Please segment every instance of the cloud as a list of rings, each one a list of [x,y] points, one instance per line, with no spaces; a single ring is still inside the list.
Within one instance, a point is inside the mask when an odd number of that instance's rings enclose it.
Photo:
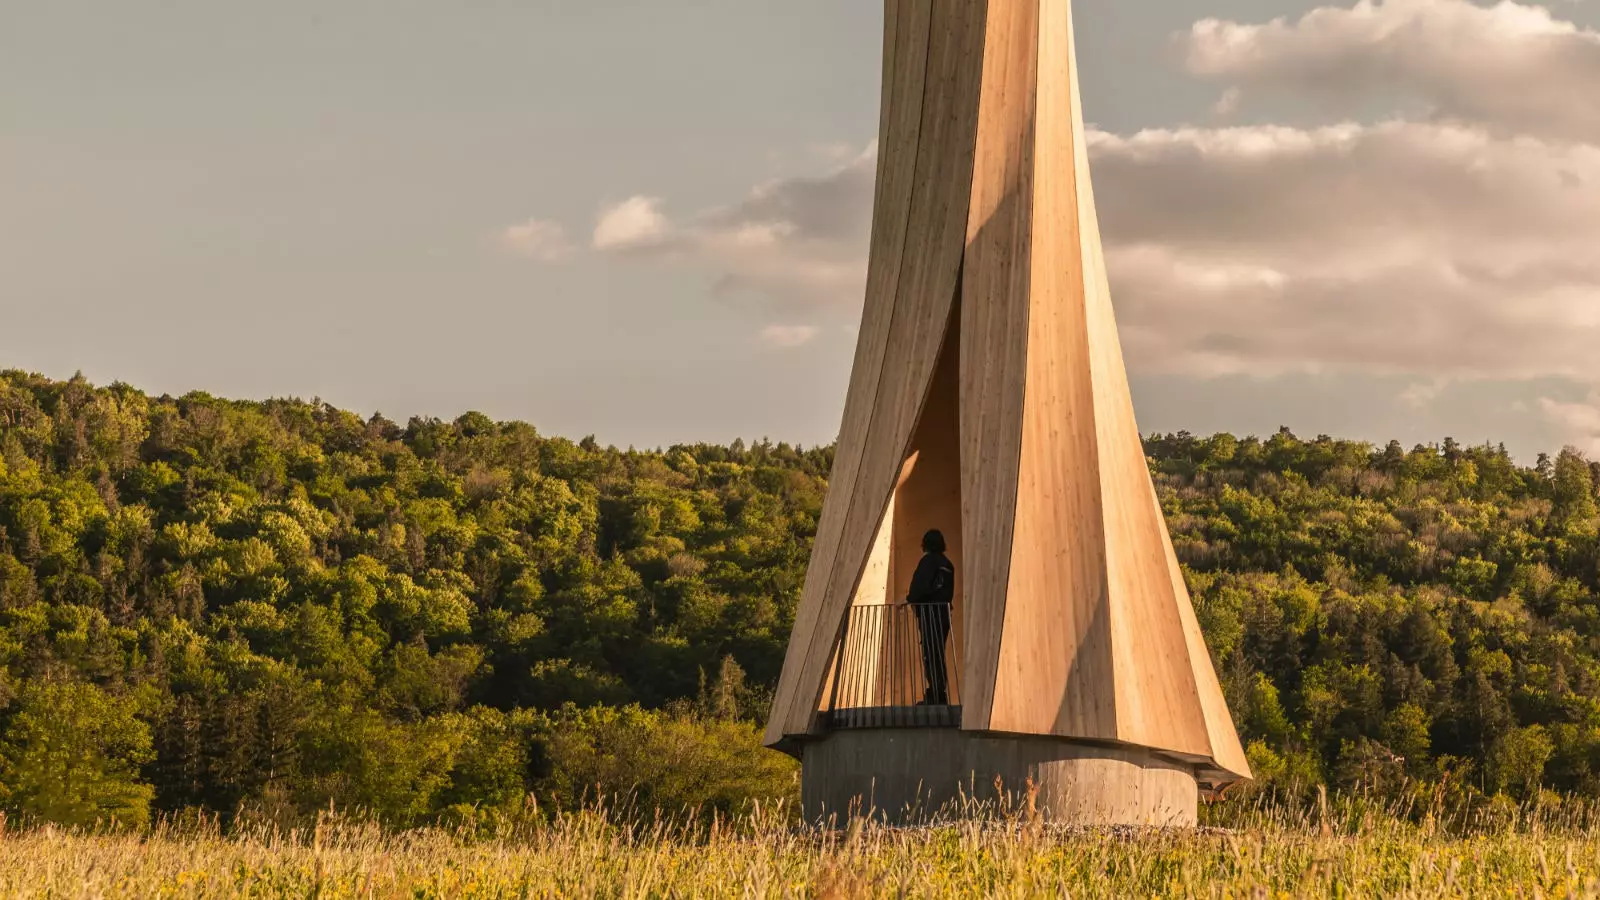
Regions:
[[[592,242],[595,249],[610,251],[647,251],[662,246],[667,239],[670,226],[660,211],[660,199],[655,197],[635,196],[603,211],[593,233]]]
[[[1600,34],[1558,19],[1545,7],[1508,2],[1483,7],[1464,0],[1360,0],[1350,7],[1323,6],[1300,17],[1253,25],[1204,19],[1182,37],[1190,73],[1227,82],[1222,108],[1236,111],[1246,98],[1275,93],[1351,104],[1389,100],[1398,112],[1421,101],[1424,115],[1327,126],[1152,130],[1128,137],[1093,135],[1095,176],[1113,281],[1130,357],[1147,369],[1262,372],[1343,368],[1414,374],[1424,378],[1561,376],[1600,384],[1600,253],[1600,103]],[[1408,392],[1407,403],[1425,402],[1425,392]]]
[[[1600,455],[1600,389],[1590,394],[1586,401],[1578,403],[1559,401],[1548,398],[1540,398],[1540,408],[1548,420],[1555,424],[1566,440],[1574,446],[1592,455]]]
[[[1094,176],[1118,316],[1131,363],[1144,371],[1271,374],[1346,369],[1415,375],[1418,379],[1559,376],[1600,381],[1600,217],[1600,146],[1496,135],[1476,126],[1394,121],[1373,125],[1349,123],[1309,129],[1272,126],[1151,130],[1128,136],[1091,133]],[[853,315],[859,306],[872,189],[864,160],[831,176],[766,185],[741,204],[707,214],[647,245],[650,253],[718,271],[722,286],[740,285],[788,308]]]
[[[1600,32],[1581,29],[1542,6],[1503,1],[1487,7],[1466,0],[1362,0],[1351,7],[1320,7],[1293,21],[1282,17],[1261,25],[1207,19],[1195,24],[1181,40],[1190,73],[1250,88],[1250,93],[1296,92],[1338,101],[1358,101],[1403,90],[1429,106],[1435,116],[1489,124],[1525,134],[1573,140],[1600,140],[1600,105],[1594,101],[1594,87],[1600,79]]]
[[[1413,382],[1402,391],[1397,399],[1402,405],[1412,409],[1422,409],[1431,404],[1449,385],[1448,379],[1442,378],[1434,378],[1426,381]]]
[[[1428,105],[1426,115],[1402,115],[1416,103],[1397,101],[1391,117],[1311,126],[1177,127],[1122,135],[1092,131],[1090,152],[1114,296],[1130,364],[1141,371],[1199,374],[1356,371],[1408,376],[1421,386],[1402,401],[1425,405],[1431,386],[1455,379],[1560,377],[1600,386],[1600,170],[1600,57],[1600,38],[1537,7],[1508,2],[1485,8],[1460,0],[1362,0],[1349,7],[1322,7],[1297,20],[1256,25],[1206,20],[1186,33],[1187,66],[1196,76],[1225,81],[1224,103],[1209,112],[1224,116],[1269,92],[1364,102],[1403,93]],[[709,271],[717,287],[794,321],[849,320],[859,311],[870,222],[874,153],[872,147],[820,176],[768,182],[731,205],[669,220],[656,201],[639,197],[606,211],[594,243],[599,250]]]
[[[772,347],[788,349],[804,346],[817,338],[821,331],[820,327],[808,325],[769,325],[760,332],[762,342]]]
[[[742,201],[673,221],[664,216],[658,199],[637,196],[602,212],[592,244],[596,250],[710,271],[717,293],[753,299],[760,304],[786,310],[847,309],[861,301],[875,166],[875,148],[870,147],[819,176],[778,180],[754,187]]]
[[[565,228],[559,223],[533,218],[522,223],[509,226],[500,232],[498,239],[501,246],[512,253],[542,261],[555,261],[568,256],[575,248],[567,236]]]
[[[1099,132],[1091,137],[1096,190],[1123,335],[1131,360],[1145,370],[1260,373],[1344,368],[1434,376],[1524,378],[1551,374],[1600,382],[1600,256],[1600,147],[1494,136],[1482,128],[1396,121],[1370,126],[1350,124],[1307,130],[1276,127],[1150,131],[1124,138]]]

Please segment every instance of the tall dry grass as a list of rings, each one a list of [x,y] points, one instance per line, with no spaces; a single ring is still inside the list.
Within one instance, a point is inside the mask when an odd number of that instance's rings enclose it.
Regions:
[[[1016,815],[992,815],[920,829],[891,829],[858,820],[839,832],[795,827],[787,809],[754,810],[734,820],[641,818],[598,808],[486,840],[438,829],[396,834],[330,814],[313,828],[285,833],[259,827],[225,835],[213,825],[159,826],[145,835],[77,834],[50,828],[11,830],[0,836],[0,896],[25,898],[180,897],[410,898],[633,897],[1495,897],[1600,897],[1600,833],[1592,809],[1524,807],[1513,817],[1450,830],[1436,822],[1408,823],[1377,805],[1339,799],[1301,811],[1260,803],[1236,809],[1237,827],[1183,832],[1065,831]]]

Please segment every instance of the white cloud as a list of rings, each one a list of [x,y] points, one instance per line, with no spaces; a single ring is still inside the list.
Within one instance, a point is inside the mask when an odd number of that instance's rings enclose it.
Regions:
[[[563,226],[555,222],[532,218],[522,223],[509,226],[499,234],[499,244],[512,253],[543,261],[554,261],[566,257],[575,248],[569,239]]]
[[[1282,18],[1263,24],[1246,24],[1208,19],[1198,23],[1182,38],[1190,72],[1250,87],[1251,93],[1296,91],[1336,100],[1357,100],[1403,90],[1429,106],[1436,116],[1491,124],[1519,132],[1566,139],[1600,140],[1600,103],[1595,102],[1594,86],[1600,79],[1600,34],[1557,18],[1545,7],[1507,1],[1484,7],[1468,0],[1361,0],[1350,7],[1320,7],[1293,21]]]
[[[808,325],[769,325],[760,332],[762,342],[773,347],[788,349],[803,346],[817,338],[821,331],[820,327]]]
[[[820,176],[780,180],[757,186],[739,203],[703,211],[680,222],[668,221],[653,198],[636,197],[603,212],[593,243],[597,250],[651,257],[663,262],[709,270],[718,293],[756,299],[757,303],[785,310],[848,309],[861,300],[875,169],[875,148],[870,147]]]
[[[593,234],[592,242],[595,249],[614,251],[637,251],[655,249],[668,239],[670,227],[660,208],[660,199],[652,197],[635,196],[603,211]]]
[[[1092,135],[1096,188],[1123,337],[1134,362],[1147,370],[1269,373],[1344,367],[1427,376],[1516,377],[1551,375],[1600,380],[1600,253],[1600,147],[1497,137],[1478,127],[1391,122],[1304,130],[1274,127],[1150,131],[1127,137]]]
[[[1368,101],[1404,92],[1430,106],[1427,116],[1323,125],[1153,129],[1130,135],[1091,133],[1092,162],[1118,316],[1131,364],[1144,371],[1274,374],[1292,371],[1352,371],[1408,375],[1419,385],[1404,402],[1426,404],[1429,386],[1453,379],[1563,377],[1600,386],[1600,165],[1600,57],[1600,36],[1556,19],[1544,8],[1508,2],[1485,8],[1462,0],[1361,0],[1351,7],[1323,7],[1298,20],[1255,25],[1206,20],[1184,37],[1191,72],[1227,83],[1219,116],[1272,91]],[[785,320],[853,317],[860,303],[872,201],[873,153],[870,149],[822,176],[760,185],[739,203],[669,222],[654,201],[638,198],[606,213],[595,246],[711,271],[719,288],[782,310]]]
[[[1393,121],[1371,126],[1349,123],[1310,130],[1275,126],[1152,130],[1125,137],[1098,132],[1090,135],[1096,187],[1119,318],[1131,362],[1144,371],[1279,373],[1347,369],[1416,375],[1419,379],[1560,376],[1600,382],[1600,219],[1600,146],[1496,135],[1475,126]],[[748,286],[798,309],[805,302],[851,313],[859,304],[871,191],[864,160],[832,176],[767,185],[739,205],[707,215],[656,247],[681,262],[714,268],[725,285]],[[773,209],[804,209],[805,215],[774,215]]]

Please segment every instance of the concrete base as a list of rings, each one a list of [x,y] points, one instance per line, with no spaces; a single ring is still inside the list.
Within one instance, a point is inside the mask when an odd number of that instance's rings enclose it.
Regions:
[[[808,821],[844,824],[852,815],[866,815],[898,825],[922,822],[942,815],[961,816],[963,803],[1008,804],[1012,809],[1027,808],[1030,785],[1035,789],[1033,803],[1044,821],[1056,824],[1094,826],[1116,825],[1190,827],[1197,822],[1198,789],[1193,768],[1136,748],[1098,746],[1048,738],[973,734],[954,729],[841,730],[805,744],[802,750],[802,809]]]

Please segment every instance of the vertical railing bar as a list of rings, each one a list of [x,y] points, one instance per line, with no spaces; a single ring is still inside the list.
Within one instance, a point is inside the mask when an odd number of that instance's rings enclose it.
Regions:
[[[944,637],[939,643],[936,651],[937,675],[939,682],[939,687],[937,693],[945,698],[945,706],[949,706],[949,690],[947,669],[946,646],[948,640],[949,628],[949,605],[943,605],[936,612],[936,617],[940,619],[940,630]]]
[[[880,616],[880,620],[884,641],[882,646],[888,650],[888,665],[890,676],[887,687],[887,692],[878,706],[878,726],[883,727],[889,725],[889,715],[887,711],[894,701],[894,634],[892,617]],[[885,607],[880,613],[891,611],[893,607]]]
[[[862,621],[863,632],[861,641],[858,645],[857,652],[859,661],[858,670],[856,705],[859,709],[869,707],[871,703],[871,680],[873,676],[873,663],[870,651],[873,625],[869,608],[863,608],[860,614]]]
[[[928,664],[931,660],[927,658],[928,649],[922,630],[925,624],[932,628],[931,622],[924,623],[932,607],[923,607],[915,610],[915,626],[918,632],[917,663],[923,689],[922,698],[925,703],[936,694],[936,683],[929,677]]]
[[[864,709],[870,709],[876,702],[877,681],[880,675],[876,648],[878,641],[877,633],[878,627],[875,613],[869,608],[863,615],[869,630],[869,634],[866,644],[862,649],[863,667],[863,691],[862,704]]]
[[[896,673],[885,703],[882,704],[880,715],[880,724],[890,728],[894,723],[894,707],[899,701],[899,676],[896,657],[898,653],[898,636],[894,616],[894,605],[885,608],[886,615],[884,619],[891,663],[891,670]]]
[[[925,686],[923,700],[929,701],[938,694],[938,682],[936,674],[931,679],[926,676],[935,674],[928,671],[937,665],[938,655],[936,649],[925,645],[921,631],[926,620],[927,627],[934,628],[936,624],[933,620],[937,615],[937,606],[928,606],[918,611],[918,619],[917,623],[918,637],[919,668],[924,670],[925,680],[929,683]],[[932,715],[934,710],[929,709],[927,714]]]
[[[919,617],[921,613],[918,607],[908,607],[906,618],[905,630],[907,641],[907,670],[912,687],[908,694],[908,699],[913,709],[919,698],[917,688],[920,683],[919,674],[922,667],[923,652]],[[922,694],[922,699],[926,699],[925,687]]]
[[[894,701],[894,710],[895,724],[900,724],[903,717],[903,709],[906,704],[909,693],[905,662],[906,658],[906,651],[904,621],[904,612],[905,606],[895,607],[894,618],[894,627],[897,646],[897,667],[900,677],[900,681]]]
[[[900,677],[898,655],[898,636],[895,624],[895,606],[890,606],[885,609],[886,644],[891,680],[888,691],[881,706],[881,724],[886,726],[890,723],[892,707],[898,702]]]
[[[916,699],[917,671],[920,661],[920,643],[916,634],[916,608],[908,605],[902,608],[900,616],[900,629],[902,644],[902,668],[905,687],[900,699],[903,708],[902,717],[907,723],[914,721]]]
[[[949,648],[946,652],[946,660],[947,678],[950,684],[949,704],[952,708],[958,704],[958,688],[954,664],[955,637],[953,607],[947,611],[947,618],[950,619],[948,634]]]
[[[901,628],[906,634],[906,680],[910,685],[910,689],[906,693],[906,700],[910,707],[909,724],[920,724],[917,720],[917,685],[923,683],[917,678],[922,668],[922,626],[917,620],[918,615],[922,615],[916,607],[906,607],[906,624]]]
[[[848,656],[851,616],[846,614],[843,633],[840,638],[835,665],[832,690],[829,698],[828,709],[830,724],[838,708],[838,698],[840,691],[841,681],[845,673]]]
[[[836,697],[836,703],[840,709],[849,709],[852,696],[850,682],[853,677],[854,661],[853,647],[856,636],[856,624],[853,609],[846,615],[846,642],[842,648],[843,662],[839,675],[839,684],[836,694],[843,699],[841,704]]]
[[[920,680],[917,670],[920,666],[921,658],[919,633],[916,645],[911,644],[912,632],[918,628],[918,606],[908,605],[903,608],[901,619],[901,630],[906,639],[902,659],[902,668],[905,676],[906,688],[902,700],[914,710],[910,715],[914,716],[917,690]]]
[[[903,715],[903,709],[909,693],[905,669],[905,652],[903,618],[904,606],[895,606],[891,614],[891,619],[895,645],[897,680],[896,692],[892,700],[892,715],[895,720],[894,724],[898,725]]]
[[[953,605],[950,612],[951,623],[950,634],[950,656],[949,663],[950,679],[952,684],[951,707],[959,708],[962,702],[960,678],[961,655],[958,640],[958,635],[954,627]]]
[[[961,667],[963,646],[956,631],[953,605],[933,604],[923,607],[900,602],[852,607],[846,616],[831,690],[825,707],[838,727],[959,727],[964,697]],[[938,697],[943,703],[917,705]]]
[[[893,725],[893,708],[899,702],[898,641],[898,632],[894,616],[895,606],[886,607],[885,623],[892,670],[895,674],[886,701],[882,706],[882,724],[887,727]]]
[[[867,709],[866,718],[869,725],[877,725],[875,709],[881,705],[882,686],[886,673],[883,664],[883,647],[881,621],[876,609],[872,618],[873,639],[871,650],[874,672],[870,702]]]
[[[861,614],[858,610],[851,610],[850,616],[856,618],[856,639],[850,648],[851,657],[850,676],[850,709],[856,709],[861,708],[861,683],[862,675],[861,654],[861,626],[865,624],[860,622]]]
[[[876,702],[876,693],[878,689],[879,663],[877,652],[878,636],[878,624],[875,612],[869,609],[864,615],[870,630],[868,640],[862,651],[863,661],[863,707],[869,710]]]
[[[905,623],[907,606],[900,606],[895,609],[895,625],[898,656],[897,665],[900,675],[900,686],[895,699],[897,719],[903,720],[905,714],[904,707],[909,703],[913,689],[908,667],[906,633]]]
[[[898,631],[895,617],[898,607],[891,606],[885,609],[886,638],[891,670],[893,677],[888,694],[883,705],[883,724],[887,725],[891,724],[892,708],[899,702],[900,686]]]
[[[921,669],[923,652],[919,621],[920,611],[918,607],[908,607],[905,628],[908,649],[907,658],[907,667],[908,675],[913,685],[908,697],[911,705],[914,724],[923,724],[914,718],[917,714],[917,694],[916,685],[920,684],[918,677]],[[922,698],[926,699],[925,689]]]
[[[875,676],[874,663],[871,652],[871,646],[873,639],[874,624],[870,612],[870,608],[863,608],[861,614],[863,632],[861,643],[857,646],[858,657],[860,661],[857,688],[857,707],[863,709],[870,707],[871,703],[872,680]]]
[[[948,648],[953,632],[953,624],[950,620],[951,606],[945,605],[942,609],[941,614],[944,623],[943,627],[944,639],[940,642],[939,653],[939,672],[942,685],[946,708],[952,705],[953,701],[949,668]]]
[[[845,674],[845,709],[856,709],[856,679],[861,676],[861,654],[856,649],[861,643],[861,624],[856,616],[856,610],[850,609],[850,668]]]
[[[949,649],[954,635],[951,608],[946,606],[943,612],[945,623],[945,641],[941,643],[940,651],[941,667],[941,678],[945,680],[946,708],[953,706],[956,698],[953,684],[954,678],[950,671]]]
[[[858,635],[852,649],[854,657],[851,690],[851,703],[852,709],[859,709],[862,705],[862,694],[865,684],[863,680],[865,676],[865,662],[862,650],[863,641],[866,636],[862,632],[863,627],[870,627],[870,622],[857,621],[857,628]],[[858,613],[853,613],[859,619],[863,617]]]
[[[931,701],[939,696],[941,684],[938,669],[940,649],[936,647],[925,645],[920,631],[925,622],[919,620],[919,650],[930,657],[922,663],[928,683],[924,697],[932,707]],[[937,633],[937,620],[939,609],[937,605],[930,605],[919,613],[926,622],[927,627]],[[935,708],[929,708],[929,717],[936,715]]]

